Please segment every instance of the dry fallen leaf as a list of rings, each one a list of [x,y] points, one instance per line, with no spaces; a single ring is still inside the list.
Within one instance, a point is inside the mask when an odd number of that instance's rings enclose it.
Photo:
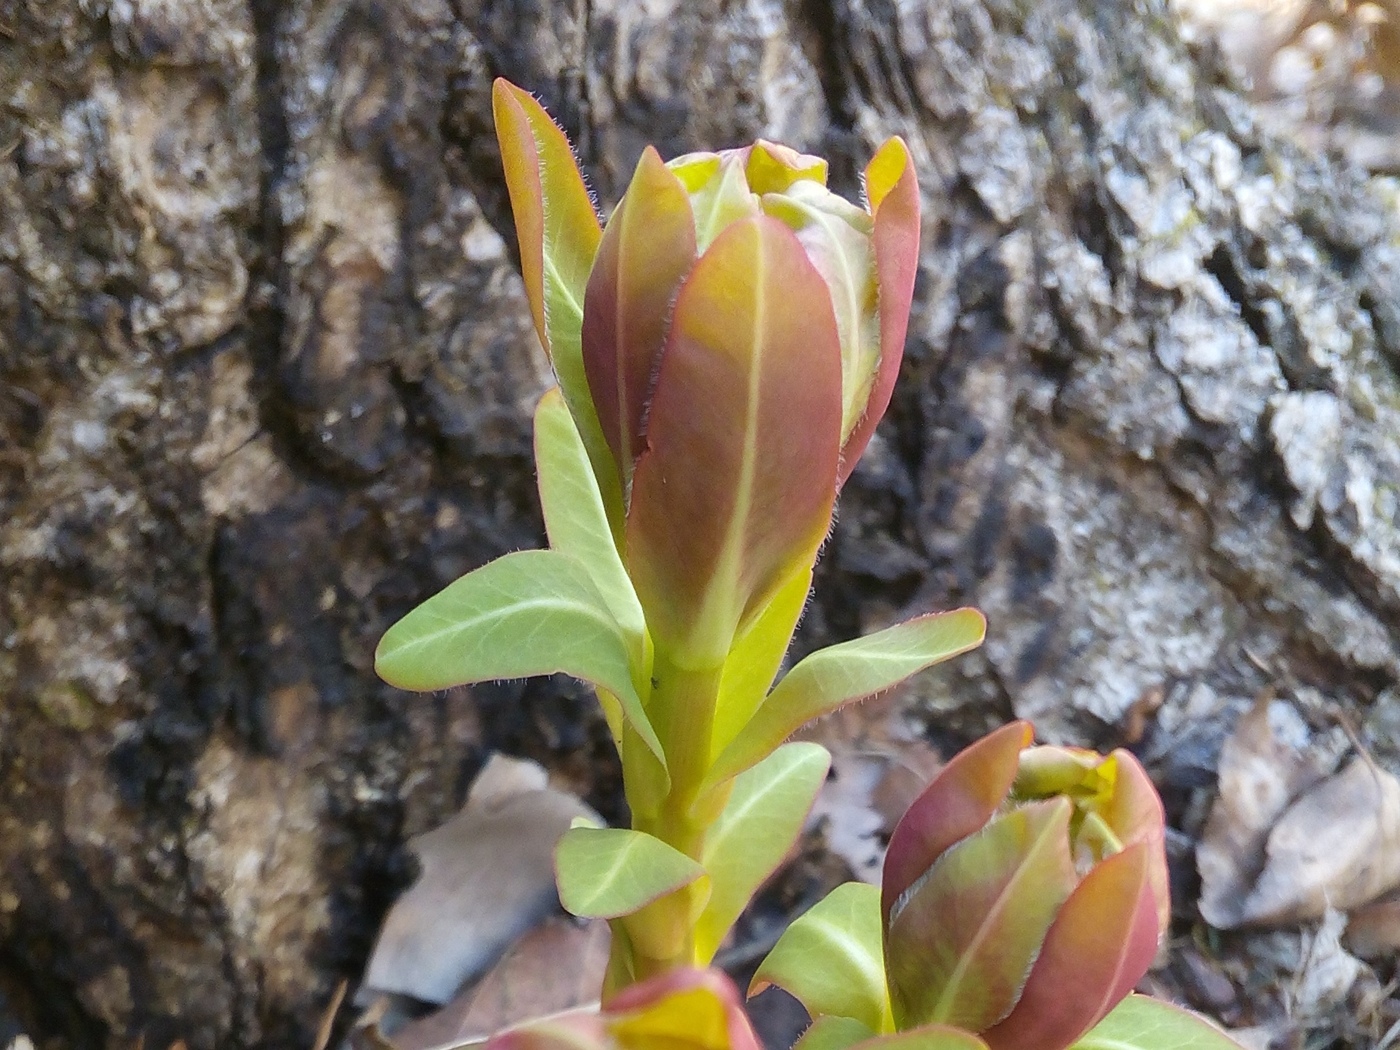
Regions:
[[[391,1041],[397,1050],[422,1050],[481,1039],[510,1025],[532,1018],[596,1003],[608,961],[610,938],[607,923],[601,920],[580,921],[556,915],[545,920],[520,939],[482,979],[460,993],[440,1010],[407,1024],[393,1034]]]
[[[1231,928],[1245,922],[1244,903],[1263,867],[1270,830],[1295,797],[1335,768],[1335,758],[1328,751],[1313,747],[1301,719],[1289,705],[1272,700],[1271,693],[1264,693],[1239,721],[1221,752],[1218,775],[1218,793],[1197,851],[1197,864],[1203,885],[1198,908],[1208,923],[1219,928]]]
[[[879,884],[887,839],[904,811],[941,766],[939,755],[905,719],[896,691],[836,711],[798,734],[802,738],[823,744],[832,754],[831,774],[812,809],[811,822],[823,821],[827,848],[846,862],[857,879]]]
[[[1361,958],[1376,959],[1391,957],[1400,952],[1400,896],[1392,896],[1364,906],[1351,913],[1345,936],[1348,948]]]
[[[1268,837],[1264,870],[1240,909],[1241,923],[1274,924],[1304,921],[1324,916],[1331,909],[1346,910],[1368,903],[1400,885],[1400,780],[1363,756],[1354,759],[1343,771],[1309,790],[1290,807]]]
[[[1317,1016],[1344,1000],[1365,966],[1342,947],[1340,937],[1346,925],[1346,915],[1331,909],[1325,915],[1321,924],[1307,941],[1302,966],[1290,991],[1291,1015],[1300,1018]]]
[[[383,993],[402,995],[440,1005],[450,1001],[461,986],[489,968],[513,941],[557,907],[553,867],[554,846],[576,817],[600,818],[574,795],[548,788],[546,771],[535,763],[493,755],[473,785],[463,810],[438,828],[412,839],[409,845],[422,864],[422,875],[394,904],[385,918],[357,1000],[362,1004]]]

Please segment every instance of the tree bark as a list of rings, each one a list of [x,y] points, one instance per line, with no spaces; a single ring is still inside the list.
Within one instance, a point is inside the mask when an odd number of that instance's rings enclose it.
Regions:
[[[904,374],[876,443],[846,490],[799,643],[806,648],[882,625],[903,612],[975,602],[992,621],[983,651],[909,688],[940,739],[963,739],[1014,714],[1035,719],[1043,738],[1108,745],[1160,697],[1143,749],[1179,820],[1211,777],[1224,733],[1257,692],[1272,684],[1352,713],[1383,761],[1395,761],[1400,644],[1400,229],[1394,188],[1270,139],[1209,61],[1186,51],[1161,0],[576,0],[0,0],[0,822],[0,987],[30,1034],[59,1046],[304,1046],[337,979],[357,975],[380,915],[407,876],[401,843],[455,810],[470,774],[492,747],[538,757],[616,817],[619,770],[593,702],[569,682],[530,682],[413,698],[376,682],[370,658],[381,631],[420,599],[493,555],[542,544],[530,459],[529,411],[548,380],[521,288],[490,121],[489,82],[499,73],[537,92],[571,133],[603,204],[614,202],[645,142],[669,155],[767,136],[832,158],[836,186],[854,194],[860,163],[891,132],[909,139],[925,189],[925,245]]]

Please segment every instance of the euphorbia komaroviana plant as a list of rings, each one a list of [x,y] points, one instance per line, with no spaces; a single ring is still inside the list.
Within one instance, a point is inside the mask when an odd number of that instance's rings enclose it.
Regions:
[[[609,919],[614,939],[601,1012],[545,1020],[501,1034],[499,1045],[568,1043],[579,1050],[667,1050],[695,1041],[719,1050],[754,1050],[731,988],[705,967],[753,894],[792,848],[828,769],[829,755],[815,743],[783,743],[802,724],[981,643],[985,621],[971,608],[924,616],[809,655],[777,680],[839,492],[886,409],[901,359],[919,252],[919,192],[909,152],[897,137],[878,149],[866,170],[864,207],[826,190],[826,162],[771,143],[665,160],[648,148],[608,225],[601,226],[564,134],[527,93],[498,80],[493,102],[530,310],[559,382],[535,411],[535,460],[550,549],[509,554],[460,578],[387,631],[375,659],[386,681],[416,691],[561,671],[593,684],[621,755],[632,828],[574,827],[560,842],[556,864],[561,901],[575,914]],[[888,878],[904,880],[884,904],[844,887],[794,928],[789,948],[820,922],[878,950],[863,976],[878,973],[880,993],[847,1012],[806,997],[820,1021],[807,1039],[843,1047],[869,1040],[927,1050],[977,1050],[1011,1032],[1021,1050],[1042,1050],[1090,1014],[1055,1002],[1068,961],[1121,933],[1128,948],[1088,963],[1093,1021],[1130,987],[1154,947],[1165,906],[1160,811],[1147,783],[1121,771],[1130,761],[1059,751],[1019,762],[1005,734],[951,764],[975,774],[941,775],[895,835]],[[784,955],[780,944],[772,975],[803,995],[823,973],[853,990],[836,954]],[[1113,911],[1095,942],[1077,916],[1134,892],[1134,907]],[[968,918],[974,905],[990,908],[991,923]],[[1041,927],[1006,920],[1025,913]]]
[[[551,549],[510,554],[460,579],[396,624],[380,643],[376,667],[390,683],[422,691],[493,678],[564,672],[593,683],[621,753],[632,829],[575,828],[557,855],[561,898],[575,913],[609,918],[613,932],[612,989],[672,968],[706,965],[753,893],[792,847],[827,770],[828,756],[818,745],[782,743],[802,723],[980,643],[985,621],[974,609],[929,615],[809,656],[773,684],[808,594],[814,562],[831,523],[834,501],[887,406],[902,354],[918,255],[920,196],[909,152],[898,138],[878,149],[865,174],[866,206],[853,205],[826,189],[826,162],[771,143],[665,161],[650,147],[604,229],[563,134],[528,94],[500,80],[493,99],[530,308],[560,384],[540,402],[534,423],[539,487]]]
[[[905,813],[890,839],[880,887],[847,883],[793,923],[757,972],[754,985],[779,984],[801,999],[817,1020],[806,1048],[831,1050],[873,1035],[941,1024],[975,1034],[989,1050],[1066,1050],[1071,1047],[1152,1047],[1221,1050],[1234,1045],[1217,1031],[1166,1004],[1129,995],[1152,963],[1170,918],[1161,799],[1138,761],[1123,749],[1106,756],[1079,749],[1031,745],[1031,726],[1017,721],[989,735],[950,760]],[[1109,1040],[1104,1033],[1122,1029],[1126,1020],[1163,1026],[1145,1042]],[[807,960],[825,956],[835,964],[819,972]]]

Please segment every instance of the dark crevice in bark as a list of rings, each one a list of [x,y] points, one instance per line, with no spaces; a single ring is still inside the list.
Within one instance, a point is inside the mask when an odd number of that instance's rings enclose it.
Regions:
[[[250,266],[244,330],[255,371],[254,386],[262,429],[271,436],[280,459],[301,479],[341,489],[360,487],[367,479],[329,467],[305,444],[285,382],[284,363],[287,335],[286,304],[289,288],[284,258],[285,236],[279,197],[287,172],[291,143],[284,98],[287,86],[279,54],[280,19],[286,6],[278,0],[249,0],[255,38],[257,114],[261,153],[256,235],[259,251]]]
[[[1206,270],[1215,277],[1227,295],[1236,306],[1242,319],[1253,333],[1262,347],[1271,346],[1267,320],[1263,313],[1254,302],[1247,284],[1229,248],[1221,243],[1205,262]]]

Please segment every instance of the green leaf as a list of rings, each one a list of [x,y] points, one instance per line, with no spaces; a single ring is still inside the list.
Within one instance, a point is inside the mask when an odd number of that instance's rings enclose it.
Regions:
[[[987,1043],[976,1035],[958,1028],[942,1025],[926,1025],[895,1033],[879,1036],[860,1043],[852,1050],[987,1050]]]
[[[807,600],[813,575],[812,566],[806,565],[792,575],[773,598],[738,635],[725,661],[718,694],[710,760],[714,760],[741,732],[772,686]]]
[[[659,839],[641,832],[628,829],[573,827],[561,838],[556,853],[556,868],[560,900],[566,910],[580,917],[615,918],[633,913],[648,904],[704,876],[704,869],[694,860]]]
[[[1197,1015],[1169,1003],[1142,995],[1130,995],[1093,1029],[1074,1044],[1072,1050],[1242,1050],[1241,1045],[1212,1023]]]
[[[846,883],[833,890],[827,897],[793,921],[755,973],[749,994],[774,983],[800,1000],[814,1018],[833,1016],[855,1019],[874,1032],[891,1032],[894,1026],[886,986],[882,950],[881,918],[878,888],[862,883]]]
[[[633,670],[625,638],[582,563],[560,551],[524,551],[507,555],[465,575],[406,615],[383,635],[375,655],[376,672],[391,685],[417,691],[432,691],[481,681],[566,673],[616,695],[628,719],[664,767],[664,755],[633,683]]]
[[[584,299],[588,278],[602,235],[592,201],[565,134],[529,93],[500,78],[493,85],[493,112],[507,187],[517,230],[523,280],[539,339],[550,357],[566,401],[579,426],[615,533],[622,533],[623,503],[620,479],[591,398],[584,369],[581,342]]]
[[[832,1016],[825,1016],[814,1021],[794,1046],[792,1050],[845,1050],[872,1037],[875,1033],[862,1023],[852,1018]]]
[[[713,881],[709,903],[698,921],[695,933],[698,963],[706,965],[759,886],[779,867],[796,841],[829,769],[830,755],[822,746],[811,743],[786,744],[763,762],[736,778],[726,807],[707,835],[702,865]]]
[[[581,436],[558,387],[548,390],[540,401],[535,414],[535,454],[541,503],[551,548],[572,556],[584,565],[608,608],[626,638],[634,669],[641,669],[636,676],[644,683],[649,672],[644,662],[646,627],[643,612],[615,544],[601,496]]]
[[[714,786],[754,764],[806,722],[895,685],[921,669],[979,646],[985,634],[985,618],[976,609],[961,609],[920,617],[867,636],[820,650],[803,659],[777,684],[739,735],[720,756],[707,778],[707,787]]]

